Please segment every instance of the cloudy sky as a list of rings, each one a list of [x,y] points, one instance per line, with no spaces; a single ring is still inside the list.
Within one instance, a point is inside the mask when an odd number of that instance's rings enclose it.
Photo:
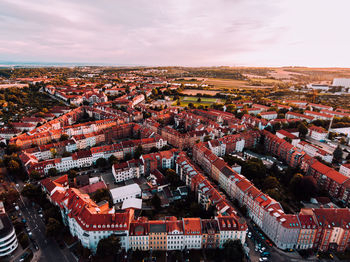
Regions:
[[[349,18],[350,0],[97,0],[0,0],[0,61],[43,62],[104,63],[119,65],[174,65],[197,66],[237,65],[254,66],[280,66],[289,65],[325,67],[329,66],[350,67],[350,22]]]

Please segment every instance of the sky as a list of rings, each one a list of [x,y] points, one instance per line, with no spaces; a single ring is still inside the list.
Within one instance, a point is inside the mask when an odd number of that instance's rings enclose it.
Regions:
[[[0,61],[27,62],[45,62],[159,66],[301,66],[324,67],[350,67],[350,23],[349,16],[350,0],[128,0],[0,0]]]

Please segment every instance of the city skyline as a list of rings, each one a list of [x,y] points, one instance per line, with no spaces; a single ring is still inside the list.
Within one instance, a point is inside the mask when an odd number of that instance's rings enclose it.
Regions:
[[[346,13],[350,4],[345,1],[279,1],[271,0],[262,2],[257,0],[243,1],[176,1],[139,1],[117,2],[101,1],[97,4],[91,1],[77,1],[73,3],[68,1],[4,1],[0,2],[0,32],[3,37],[0,41],[0,61],[44,63],[72,63],[122,65],[170,66],[295,66],[334,67],[347,67],[350,56],[346,49],[350,42],[350,37],[346,35]]]

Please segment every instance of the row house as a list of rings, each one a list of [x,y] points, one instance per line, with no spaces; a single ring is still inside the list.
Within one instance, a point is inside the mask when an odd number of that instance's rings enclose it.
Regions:
[[[339,111],[333,111],[324,109],[323,108],[320,112],[325,114],[334,116],[335,117],[341,118],[346,117],[350,117],[350,113],[349,112]]]
[[[309,168],[307,174],[313,176],[316,180],[319,186],[324,189],[333,197],[339,200],[344,201],[347,205],[349,202],[349,184],[350,178],[340,173],[332,168],[325,165],[318,161],[315,161]]]
[[[317,140],[318,141],[325,141],[326,138],[328,134],[328,131],[321,127],[316,126],[312,126],[308,128],[308,136],[309,136],[313,139]]]
[[[261,112],[260,114],[261,118],[268,120],[273,120],[277,118],[277,112],[275,111],[269,111],[267,112]]]
[[[309,123],[314,120],[315,120],[315,116],[311,115],[302,114],[293,112],[288,112],[285,114],[285,118],[288,119],[299,119],[304,120]]]
[[[315,234],[314,238],[313,247],[321,251],[328,251],[343,252],[349,247],[350,233],[350,210],[346,208],[321,208],[309,209],[305,208],[300,210],[300,215],[311,216],[314,222],[310,226],[310,228],[315,226]]]
[[[333,158],[333,154],[330,153],[312,144],[308,143],[304,141],[300,141],[297,145],[297,149],[298,148],[301,150],[306,151],[304,152],[312,157],[319,157],[326,162],[331,163],[332,163]]]
[[[315,120],[331,120],[333,119],[333,115],[322,113],[314,111],[309,111],[307,110],[303,113],[308,116],[314,117]]]
[[[172,149],[167,151],[162,151],[154,153],[147,154],[143,154],[140,158],[142,160],[144,167],[144,174],[147,176],[152,172],[156,170],[157,169],[165,169],[163,170],[170,169],[174,169],[175,167],[175,160],[177,156],[178,152],[178,150],[176,149]]]
[[[253,116],[249,114],[244,114],[242,118],[242,123],[244,123],[252,127],[256,127],[260,130],[262,130],[268,125],[268,121],[265,119],[261,119],[257,117]]]
[[[313,109],[322,110],[328,110],[332,111],[334,109],[332,108],[334,107],[325,105],[319,104],[309,103],[308,106]]]
[[[135,160],[131,160],[121,163],[112,165],[112,173],[116,182],[118,183],[127,180],[134,178],[139,178],[141,174],[145,173],[144,172],[143,162],[139,159],[133,159]]]
[[[283,150],[279,150],[289,143],[281,139],[267,131],[263,130],[264,138],[264,142],[266,151],[272,153],[286,161],[288,165],[295,167],[299,165],[306,174],[311,175],[315,178],[319,186],[329,192],[330,196],[342,201],[346,204],[349,204],[350,183],[349,178],[343,175],[332,168],[325,165],[315,159],[312,155],[323,157],[324,160],[331,161],[327,153],[322,153],[321,149],[317,148],[302,141],[298,145],[298,151],[293,147],[285,154],[283,154]],[[310,149],[315,149],[315,152],[314,152]],[[321,154],[316,154],[317,152],[321,152]]]

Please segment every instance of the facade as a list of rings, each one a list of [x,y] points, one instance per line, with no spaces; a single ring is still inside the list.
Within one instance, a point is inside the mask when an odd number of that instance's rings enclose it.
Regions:
[[[339,173],[340,173],[350,178],[350,164],[348,163],[346,164],[344,164],[340,166]]]
[[[7,215],[3,206],[3,202],[0,202],[0,257],[8,256],[9,255],[14,251],[15,251],[18,246],[18,242],[15,230],[8,215]]]
[[[127,180],[134,178],[139,178],[141,174],[145,173],[144,172],[143,168],[143,164],[141,160],[131,160],[129,161],[117,164],[112,165],[112,173],[116,182],[118,183]]]
[[[324,128],[315,126],[312,126],[308,128],[308,134],[311,138],[316,140],[319,141],[325,141],[326,138],[328,133]]]

